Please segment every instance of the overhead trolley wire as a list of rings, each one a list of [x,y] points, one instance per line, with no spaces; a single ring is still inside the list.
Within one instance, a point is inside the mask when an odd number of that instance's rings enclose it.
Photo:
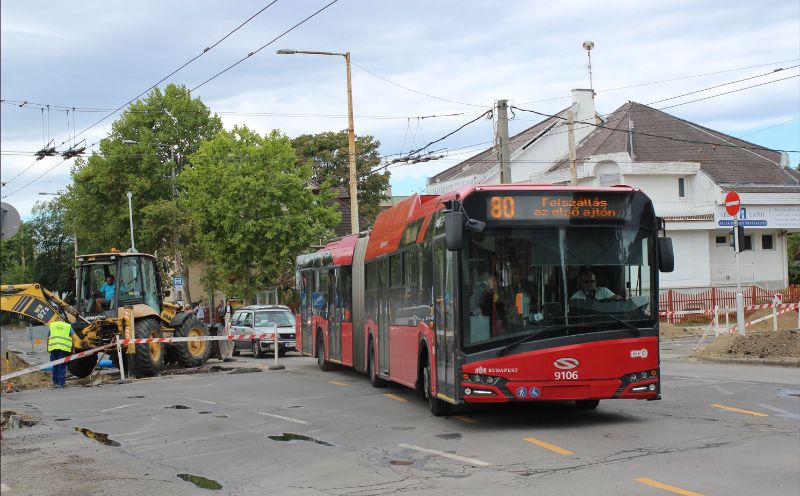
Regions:
[[[164,81],[172,76],[210,51],[257,16],[276,3],[279,0],[272,1],[217,41],[212,45],[203,49],[203,51],[192,58],[179,67],[168,74],[139,94],[122,105],[118,107],[90,126],[73,136],[74,139],[101,123],[127,106],[157,86]],[[59,146],[63,145],[67,141],[63,141]]]
[[[194,91],[220,76],[233,68],[270,45],[295,29],[320,13],[325,10],[338,1],[339,0],[332,0],[332,1],[299,22],[279,35],[257,49],[248,53],[247,55],[211,77],[201,83],[190,90],[190,91]]]
[[[405,90],[431,98],[446,102],[469,106],[483,108],[487,107],[485,105],[481,105],[449,99],[441,97],[410,88],[401,84],[388,79],[355,63],[351,62],[352,65],[371,75],[388,83],[399,87]]]
[[[706,91],[733,84],[770,75],[774,74],[778,72],[795,68],[800,67],[800,65],[795,65],[785,68],[778,68],[772,71],[749,77],[729,82],[723,83],[698,90],[654,101],[647,104],[649,106],[659,103]],[[741,89],[746,89],[751,87],[743,88]]]
[[[631,130],[614,128],[603,125],[590,122],[575,120],[574,124],[583,124],[616,132],[622,132],[631,134],[663,139],[694,144],[736,148],[763,151],[774,151],[792,153],[800,153],[800,150],[789,150],[773,149],[761,146],[748,147],[739,145],[722,143],[715,143],[704,141],[690,140]],[[538,115],[550,118],[554,118],[567,121],[567,118],[556,115],[549,114],[528,109],[512,106],[511,108],[524,112],[532,113]]]

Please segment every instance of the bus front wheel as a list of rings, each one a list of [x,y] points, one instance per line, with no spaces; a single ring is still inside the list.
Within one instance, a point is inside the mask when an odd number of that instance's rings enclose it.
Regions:
[[[425,364],[423,380],[424,382],[424,389],[431,413],[435,416],[439,417],[449,415],[451,408],[450,404],[436,397],[432,391],[432,378],[430,362]]]

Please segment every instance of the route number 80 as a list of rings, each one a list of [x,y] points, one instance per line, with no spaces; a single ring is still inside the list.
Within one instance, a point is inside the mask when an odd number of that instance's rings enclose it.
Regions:
[[[490,202],[490,217],[494,219],[513,219],[515,216],[515,199],[512,197],[491,197]]]

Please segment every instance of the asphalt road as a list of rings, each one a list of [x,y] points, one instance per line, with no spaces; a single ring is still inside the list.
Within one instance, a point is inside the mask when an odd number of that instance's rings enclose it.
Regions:
[[[663,341],[663,401],[604,401],[596,411],[579,411],[567,404],[469,410],[447,418],[434,418],[414,391],[402,388],[373,389],[365,376],[344,369],[321,373],[313,359],[291,354],[281,360],[286,370],[267,371],[273,360],[242,356],[225,367],[258,368],[259,372],[235,373],[231,370],[159,377],[122,384],[20,392],[2,396],[3,407],[30,412],[43,419],[37,426],[3,432],[1,464],[3,495],[90,494],[133,495],[156,494],[205,494],[210,492],[178,477],[178,473],[201,476],[219,483],[223,494],[340,495],[437,494],[683,495],[800,495],[800,369],[702,363],[681,359],[697,340]],[[108,435],[110,446],[80,433],[77,427]]]

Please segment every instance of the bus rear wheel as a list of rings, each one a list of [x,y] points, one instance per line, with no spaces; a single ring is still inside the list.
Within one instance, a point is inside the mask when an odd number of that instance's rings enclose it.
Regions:
[[[324,340],[323,335],[320,330],[317,335],[317,360],[319,368],[323,371],[328,371],[332,370],[331,364],[324,357]]]
[[[373,387],[378,388],[385,388],[388,384],[386,380],[378,376],[375,366],[374,352],[373,347],[373,342],[372,340],[369,341],[368,360],[368,372],[370,381]]]
[[[436,397],[432,391],[432,382],[433,378],[432,376],[430,362],[425,365],[423,377],[424,389],[431,413],[435,416],[438,417],[449,415],[451,408],[450,404]]]

